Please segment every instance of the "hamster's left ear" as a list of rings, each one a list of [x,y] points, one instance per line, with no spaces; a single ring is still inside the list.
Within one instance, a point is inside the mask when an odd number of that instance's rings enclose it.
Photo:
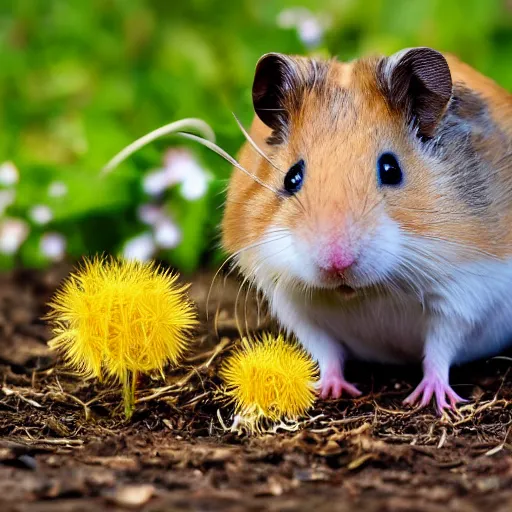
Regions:
[[[449,67],[443,55],[437,51],[426,47],[419,47],[401,51],[381,61],[378,69],[379,79],[386,95],[392,107],[406,110],[409,118],[415,121],[420,136],[432,137],[438,123],[444,114],[452,94],[452,80]]]

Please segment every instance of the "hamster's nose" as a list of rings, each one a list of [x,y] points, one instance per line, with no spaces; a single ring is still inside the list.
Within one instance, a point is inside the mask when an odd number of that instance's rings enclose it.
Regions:
[[[321,267],[324,272],[328,274],[335,275],[341,275],[355,262],[355,258],[350,252],[338,249],[333,249],[328,252],[325,259],[322,263]]]

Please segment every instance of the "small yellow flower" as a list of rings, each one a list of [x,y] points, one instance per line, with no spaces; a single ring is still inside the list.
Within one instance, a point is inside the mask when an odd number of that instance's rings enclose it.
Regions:
[[[316,365],[306,352],[296,344],[286,342],[283,336],[274,337],[267,333],[259,340],[243,340],[243,346],[228,358],[221,370],[221,375],[226,388],[226,393],[235,403],[235,413],[239,414],[250,428],[257,430],[262,420],[278,421],[284,418],[295,419],[304,414],[313,405],[315,398],[315,385],[317,377]]]
[[[67,279],[50,304],[50,312],[47,318],[50,322],[55,337],[48,343],[52,348],[61,351],[66,362],[84,376],[116,381],[122,384],[124,391],[125,411],[128,418],[133,410],[134,396],[138,373],[159,372],[163,375],[163,368],[169,363],[176,363],[187,348],[190,329],[197,324],[196,312],[186,293],[187,286],[177,285],[178,276],[168,271],[162,271],[153,263],[144,263],[133,260],[125,261],[112,258],[96,258],[92,260],[85,260],[84,265]]]

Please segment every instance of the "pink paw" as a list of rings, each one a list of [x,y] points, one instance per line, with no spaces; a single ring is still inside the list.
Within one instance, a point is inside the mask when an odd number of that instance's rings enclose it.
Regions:
[[[346,381],[339,369],[335,371],[329,371],[322,375],[320,382],[320,397],[323,399],[331,397],[336,399],[341,397],[344,392],[353,397],[361,396],[361,391],[355,386]]]
[[[411,405],[417,405],[422,408],[428,405],[433,397],[435,398],[436,407],[438,412],[441,413],[446,409],[453,410],[458,402],[468,402],[454,392],[449,383],[434,373],[429,372],[424,377],[420,383],[412,393],[404,400],[404,404]]]

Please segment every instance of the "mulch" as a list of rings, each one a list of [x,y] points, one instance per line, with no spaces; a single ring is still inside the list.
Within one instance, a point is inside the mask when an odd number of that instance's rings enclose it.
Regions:
[[[207,301],[213,277],[208,271],[192,277],[191,295],[199,306],[202,327],[182,368],[168,371],[165,381],[158,377],[144,377],[139,386],[136,412],[128,423],[123,417],[119,390],[79,378],[64,367],[45,344],[51,335],[41,318],[46,313],[46,303],[71,267],[62,265],[43,272],[23,270],[0,275],[0,511],[53,512],[97,510],[192,511],[312,510],[321,511],[512,511],[512,381],[509,358],[493,358],[452,371],[453,388],[472,402],[459,408],[458,414],[438,418],[431,408],[421,411],[405,409],[400,403],[421,378],[421,369],[351,363],[348,375],[365,393],[360,399],[318,401],[308,417],[297,423],[286,423],[258,435],[249,435],[234,428],[232,406],[220,401],[219,365],[239,340],[239,331],[273,328],[255,297],[242,291],[234,277],[218,278]]]

